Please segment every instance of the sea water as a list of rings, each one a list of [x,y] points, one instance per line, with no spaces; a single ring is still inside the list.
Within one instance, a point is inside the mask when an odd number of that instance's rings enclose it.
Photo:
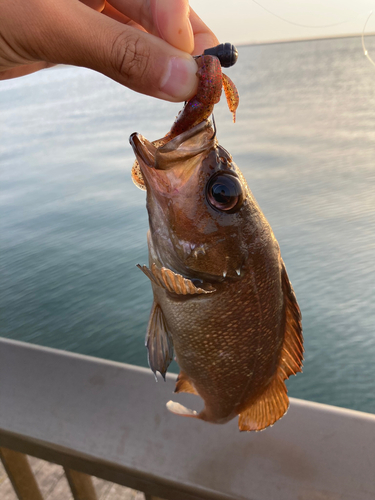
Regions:
[[[131,184],[130,173],[134,157],[127,137],[136,130],[152,141],[166,134],[181,106],[139,95],[97,73],[81,68],[66,67],[49,70],[18,79],[0,82],[0,327],[2,336],[119,361],[148,366],[144,340],[152,298],[150,282],[135,266],[148,262],[146,236],[148,225],[144,193]],[[235,125],[224,101],[214,108],[219,141],[233,156],[275,232],[302,311],[306,351],[304,372],[287,382],[291,396],[375,413],[375,70],[363,55],[359,37],[240,47],[238,64],[226,71],[238,87],[241,98]],[[375,53],[375,38],[367,38],[368,53]]]

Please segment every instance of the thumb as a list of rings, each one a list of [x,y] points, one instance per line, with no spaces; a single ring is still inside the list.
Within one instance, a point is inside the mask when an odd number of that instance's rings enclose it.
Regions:
[[[45,9],[43,17],[40,21],[42,25],[37,31],[39,52],[42,59],[51,63],[64,63],[91,68],[138,92],[170,101],[180,101],[187,100],[195,94],[198,82],[196,74],[198,69],[194,59],[188,54],[179,50],[157,37],[127,25],[122,24],[89,8],[81,3],[74,1],[58,2],[44,2],[50,9]]]

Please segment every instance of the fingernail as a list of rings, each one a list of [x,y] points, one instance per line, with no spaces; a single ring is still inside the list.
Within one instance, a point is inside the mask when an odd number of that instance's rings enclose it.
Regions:
[[[196,91],[198,80],[197,74],[198,67],[193,58],[188,58],[172,57],[169,61],[166,71],[161,81],[160,90],[170,96],[181,101],[186,100]]]

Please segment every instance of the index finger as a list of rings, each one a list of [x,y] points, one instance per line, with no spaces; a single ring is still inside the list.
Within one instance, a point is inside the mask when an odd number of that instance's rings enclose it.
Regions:
[[[215,46],[219,44],[219,41],[214,33],[210,29],[195,12],[190,6],[190,22],[193,30],[194,40],[194,44],[193,55],[198,55],[203,53],[207,49]]]
[[[171,45],[188,53],[197,55],[203,52],[207,48],[217,45],[219,42],[214,34],[189,5],[189,0],[107,0],[107,4],[111,5],[115,9],[121,14],[125,16],[122,21],[121,16],[117,16],[116,20],[126,23],[131,20],[143,27],[146,31],[163,39]],[[101,2],[104,0],[83,0],[87,4],[94,2]],[[108,9],[104,9],[106,14]]]

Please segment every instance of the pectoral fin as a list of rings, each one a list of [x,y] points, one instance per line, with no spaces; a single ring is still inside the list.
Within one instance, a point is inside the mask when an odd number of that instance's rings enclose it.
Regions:
[[[168,328],[162,311],[159,305],[154,301],[151,312],[147,331],[146,344],[148,351],[148,358],[150,367],[156,377],[156,372],[159,371],[165,380],[165,374],[173,358],[173,344],[172,337]]]
[[[137,267],[142,270],[147,277],[156,284],[162,287],[168,291],[179,295],[198,294],[208,294],[214,292],[215,289],[206,290],[202,288],[196,287],[192,281],[164,267],[160,269],[153,263],[150,270],[147,266],[142,266],[138,264]]]

